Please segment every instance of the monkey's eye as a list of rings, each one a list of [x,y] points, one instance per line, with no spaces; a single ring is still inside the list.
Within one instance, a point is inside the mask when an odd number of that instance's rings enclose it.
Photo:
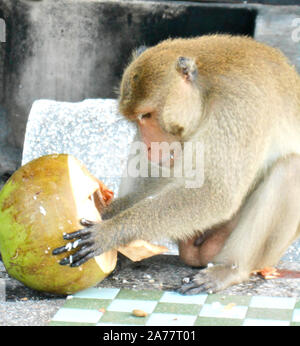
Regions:
[[[142,114],[138,116],[139,120],[149,118],[151,118],[151,113],[145,113],[147,114]]]

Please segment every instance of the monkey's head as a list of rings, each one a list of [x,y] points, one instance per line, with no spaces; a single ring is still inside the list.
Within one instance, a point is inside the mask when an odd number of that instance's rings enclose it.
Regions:
[[[153,161],[159,161],[151,156],[151,151],[150,147],[152,142],[182,142],[188,140],[199,127],[202,109],[202,89],[199,83],[199,75],[196,60],[193,56],[189,57],[183,56],[184,50],[172,45],[173,40],[168,40],[157,46],[146,50],[140,55],[134,58],[124,72],[121,83],[120,90],[119,109],[121,113],[129,119],[137,122],[142,138],[148,148],[149,158]]]

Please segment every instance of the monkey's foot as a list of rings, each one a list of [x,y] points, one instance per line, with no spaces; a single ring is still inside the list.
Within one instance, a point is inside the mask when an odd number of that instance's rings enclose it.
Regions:
[[[231,285],[239,283],[247,279],[250,275],[242,272],[235,266],[221,265],[216,265],[199,271],[189,282],[184,284],[178,291],[179,293],[189,295],[198,294],[204,292],[211,294],[223,290]]]
[[[53,250],[52,254],[57,255],[66,252],[71,252],[73,253],[63,259],[58,263],[61,265],[69,265],[72,267],[77,267],[86,262],[92,258],[96,255],[94,248],[94,239],[93,235],[92,228],[95,224],[94,222],[84,219],[81,219],[80,221],[82,225],[86,227],[84,229],[70,233],[64,234],[63,239],[67,240],[71,240],[76,239],[75,241],[67,243],[66,245],[57,248]],[[74,250],[78,249],[74,254]]]

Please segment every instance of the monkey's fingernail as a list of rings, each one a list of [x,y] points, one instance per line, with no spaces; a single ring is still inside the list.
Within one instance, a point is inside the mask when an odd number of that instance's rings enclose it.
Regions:
[[[65,246],[65,249],[66,251],[70,251],[72,249],[73,245],[70,241],[69,244],[68,242]]]
[[[189,283],[190,282],[190,278],[188,277],[186,277],[182,279],[182,283]]]
[[[77,240],[72,243],[72,248],[74,249],[78,247],[78,245],[83,241],[80,239]]]
[[[83,217],[80,221],[80,223],[84,226],[89,227],[94,225],[94,222],[86,219],[84,218]]]

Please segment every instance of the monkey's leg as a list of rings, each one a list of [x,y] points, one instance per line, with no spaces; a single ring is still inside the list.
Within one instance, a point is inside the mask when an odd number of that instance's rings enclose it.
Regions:
[[[205,267],[208,263],[212,262],[214,258],[222,249],[227,239],[237,224],[238,216],[235,216],[233,219],[226,223],[214,228],[208,230],[202,233],[198,234],[193,237],[183,241],[178,241],[179,256],[182,261],[186,264],[190,266],[197,267]]]
[[[265,267],[275,265],[291,243],[300,235],[300,158],[296,155],[292,155],[276,162],[264,179],[246,201],[240,212],[240,218],[236,227],[229,237],[220,253],[214,259],[216,265],[203,271],[196,275],[191,283],[184,286],[180,289],[180,293],[195,294],[203,291],[214,292],[225,289],[232,284],[236,284],[248,279],[251,271]]]

